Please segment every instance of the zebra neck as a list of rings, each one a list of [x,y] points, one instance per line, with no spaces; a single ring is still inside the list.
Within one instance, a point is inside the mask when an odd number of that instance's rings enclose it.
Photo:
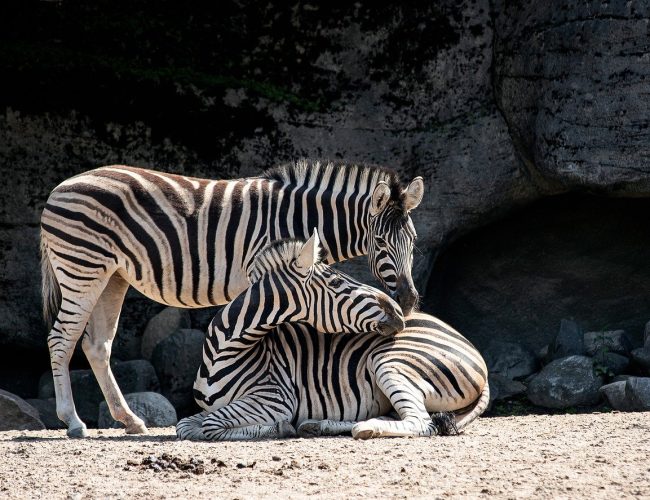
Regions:
[[[288,320],[284,312],[289,309],[286,295],[282,293],[272,294],[270,283],[270,278],[265,276],[251,286],[223,308],[214,318],[208,329],[206,345],[210,344],[211,350],[210,357],[215,359],[219,352],[226,350],[231,352],[241,349],[248,349],[260,341],[277,326]]]
[[[315,227],[318,231],[321,242],[328,254],[327,263],[339,262],[367,254],[367,239],[370,199],[370,192],[365,191],[370,188],[349,191],[346,186],[323,189],[320,185],[306,186],[287,184],[282,187],[278,193],[278,203],[279,207],[276,227],[270,227],[270,240],[291,237],[308,239],[312,234]]]

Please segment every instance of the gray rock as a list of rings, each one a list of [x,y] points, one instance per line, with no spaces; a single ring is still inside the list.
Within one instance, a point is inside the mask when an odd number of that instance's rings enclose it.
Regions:
[[[623,381],[627,381],[628,379],[633,377],[633,375],[626,374],[623,374],[613,377],[610,383],[618,382]]]
[[[607,399],[612,408],[622,411],[646,411],[650,410],[650,377],[630,377],[624,381],[619,381],[606,385],[601,388],[601,392]]]
[[[38,387],[38,399],[46,399],[54,397],[55,393],[53,379],[53,374],[51,370],[49,370],[44,372],[41,376],[39,380]]]
[[[644,347],[646,347],[650,349],[650,321],[648,321],[645,326],[644,333]]]
[[[92,370],[72,370],[70,373],[73,396],[77,412],[80,418],[89,426],[97,426],[98,406],[104,399],[103,395]],[[112,370],[119,387],[124,394],[135,392],[155,391],[159,390],[160,386],[156,373],[151,363],[145,360],[132,360],[128,361],[111,363]],[[39,399],[54,397],[54,390],[51,372],[47,372],[42,375],[39,391]]]
[[[622,380],[623,381],[616,381],[602,386],[599,390],[612,408],[619,410],[627,411],[628,403],[626,399],[625,391],[626,381]]]
[[[152,362],[157,372],[161,387],[161,392],[173,405],[179,414],[184,414],[185,410],[194,406],[194,401],[192,389],[195,378],[202,359],[202,348],[205,337],[204,333],[198,330],[179,330],[160,342],[153,351]]]
[[[562,319],[560,323],[560,328],[557,336],[549,348],[548,361],[565,357],[572,355],[583,355],[585,351],[582,328],[573,320]]]
[[[574,406],[592,405],[598,403],[600,396],[598,392],[603,380],[601,376],[597,376],[594,372],[592,359],[585,356],[574,355],[569,357],[558,359],[545,366],[539,374],[531,380],[527,390],[527,395],[531,402],[539,406],[562,409]]]
[[[650,346],[645,346],[632,350],[631,355],[632,360],[644,371],[650,371]]]
[[[0,389],[0,431],[19,430],[44,430],[45,426],[39,417],[38,410],[16,395]]]
[[[217,306],[218,307],[211,307],[195,309],[190,310],[189,312],[191,319],[191,328],[199,330],[205,332],[216,313],[221,307]]]
[[[46,399],[27,399],[26,402],[35,408],[38,412],[41,421],[42,421],[46,429],[65,429],[66,427],[64,423],[58,418],[56,411],[56,402],[55,398],[50,398]]]
[[[141,349],[142,357],[149,361],[157,344],[161,341],[165,339],[175,332],[180,329],[186,329],[190,327],[190,315],[188,310],[170,307],[167,307],[151,319],[146,326],[142,339]]]
[[[632,345],[629,338],[624,330],[590,332],[584,333],[584,341],[586,353],[591,357],[604,352],[611,352],[623,355],[629,355]]]
[[[641,411],[646,411],[650,410],[650,377],[632,377],[626,381],[626,397],[631,403],[631,408]]]
[[[489,373],[498,374],[510,379],[524,378],[537,370],[537,361],[534,354],[519,344],[510,342],[492,341],[482,353],[487,364]]]
[[[177,423],[176,411],[170,402],[163,395],[153,392],[140,392],[125,394],[125,399],[131,410],[138,416],[144,420],[145,424],[149,427],[163,427],[172,426]],[[118,428],[123,427],[122,424],[114,420],[110,414],[107,403],[104,401],[99,405],[98,428]]]
[[[580,3],[571,3],[560,9],[554,3],[522,2],[514,6],[504,0],[498,0],[492,6],[495,14],[494,79],[496,99],[506,118],[515,143],[532,175],[538,176],[567,190],[583,189],[595,191],[611,188],[615,179],[622,193],[647,192],[650,182],[650,158],[639,158],[638,152],[647,149],[647,102],[644,98],[640,105],[635,89],[645,87],[650,70],[641,66],[638,55],[647,49],[647,27],[648,3],[631,4],[620,0],[605,3],[592,0]]]

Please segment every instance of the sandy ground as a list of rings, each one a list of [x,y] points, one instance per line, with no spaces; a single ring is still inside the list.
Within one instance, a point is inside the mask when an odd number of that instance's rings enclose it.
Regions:
[[[344,437],[239,443],[193,443],[176,441],[172,428],[153,429],[148,436],[133,437],[116,430],[91,431],[91,437],[85,440],[68,440],[62,431],[0,432],[0,498],[167,498],[334,497],[521,498],[650,498],[650,413],[594,413],[575,415],[536,415],[479,419],[461,436],[410,439],[381,439],[363,442]]]

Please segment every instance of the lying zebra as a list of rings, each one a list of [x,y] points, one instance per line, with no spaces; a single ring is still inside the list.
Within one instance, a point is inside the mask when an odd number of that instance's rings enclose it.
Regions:
[[[250,271],[251,287],[214,316],[204,344],[203,360],[194,387],[196,401],[206,411],[179,421],[176,434],[182,439],[209,440],[237,440],[293,436],[296,424],[300,435],[334,435],[351,431],[355,438],[387,436],[427,436],[461,430],[485,410],[489,399],[486,364],[472,344],[449,326],[429,315],[417,313],[407,319],[406,329],[390,336],[394,331],[379,330],[371,325],[374,320],[358,300],[369,288],[336,273],[316,258],[317,235],[304,245],[295,241],[283,242],[267,247],[255,260]],[[310,249],[313,259],[309,273],[300,270],[305,248]],[[379,418],[389,413],[393,407],[402,420]],[[351,335],[324,335],[318,332],[368,332]],[[458,412],[453,418],[448,414],[431,417],[431,412]]]

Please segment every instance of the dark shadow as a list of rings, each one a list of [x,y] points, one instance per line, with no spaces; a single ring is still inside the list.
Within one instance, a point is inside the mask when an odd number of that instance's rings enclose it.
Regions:
[[[542,200],[460,239],[449,247],[436,262],[428,288],[424,307],[457,328],[480,348],[485,348],[491,339],[522,342],[535,350],[550,342],[556,336],[561,318],[574,318],[586,330],[625,329],[636,344],[640,344],[644,325],[650,318],[650,198],[619,199],[572,195],[563,195]]]

